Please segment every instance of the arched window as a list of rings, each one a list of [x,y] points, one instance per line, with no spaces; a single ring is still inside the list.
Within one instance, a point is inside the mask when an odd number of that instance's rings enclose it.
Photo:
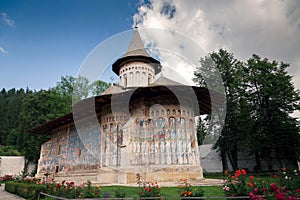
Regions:
[[[133,77],[133,72],[130,72],[129,77],[129,81],[128,79],[129,84],[128,82],[129,86],[133,86],[134,83],[133,80],[134,75]]]
[[[167,109],[167,115],[170,115],[170,111],[171,110]]]
[[[135,76],[136,83],[134,84],[139,85],[140,85],[140,73],[138,70],[136,73],[136,78]]]
[[[127,87],[127,75],[126,74],[124,75],[124,79],[123,82],[124,80],[123,86],[126,87]]]

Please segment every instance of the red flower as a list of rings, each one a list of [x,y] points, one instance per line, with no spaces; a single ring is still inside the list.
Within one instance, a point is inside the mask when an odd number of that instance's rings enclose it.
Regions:
[[[275,198],[277,199],[275,200],[286,200],[286,196],[285,193],[280,193],[276,194]]]
[[[272,184],[270,185],[272,186],[270,186],[273,191],[275,191],[277,189],[277,185],[274,183]]]
[[[251,187],[253,187],[253,184],[250,182],[247,184]]]
[[[251,179],[249,180],[253,180],[254,178],[254,176],[252,174],[249,178]]]

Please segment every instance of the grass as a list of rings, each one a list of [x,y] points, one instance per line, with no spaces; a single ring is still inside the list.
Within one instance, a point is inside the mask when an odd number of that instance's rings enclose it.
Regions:
[[[141,190],[142,189],[138,187],[122,186],[105,186],[101,187],[102,194],[106,193],[110,193],[111,197],[114,197],[114,190],[118,188],[120,190],[126,193],[126,197],[131,198],[135,198],[139,197],[139,193]],[[223,193],[222,187],[216,186],[204,186],[200,187],[204,190],[204,196],[224,196],[224,191]],[[178,192],[178,187],[162,187],[161,194],[162,197],[179,197]]]
[[[131,198],[138,199],[141,188],[137,187],[125,186],[102,186],[101,189],[102,194],[107,195],[109,194],[110,196],[108,197],[114,198],[114,192],[117,188],[122,191],[126,193],[125,199],[126,198]],[[204,197],[213,197],[211,196],[225,197],[223,192],[222,187],[218,186],[203,186],[201,187],[204,191]],[[175,197],[171,199],[173,200],[174,199],[175,200],[180,199],[178,193],[178,187],[162,187],[161,194],[162,197]],[[50,198],[48,198],[48,200],[52,199]]]

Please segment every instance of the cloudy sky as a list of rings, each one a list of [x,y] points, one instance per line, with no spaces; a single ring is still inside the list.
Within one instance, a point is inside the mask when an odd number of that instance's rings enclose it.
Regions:
[[[157,28],[169,31],[171,35],[176,32],[193,41],[207,53],[223,48],[233,53],[238,59],[246,60],[254,53],[270,59],[290,63],[290,72],[294,77],[296,87],[300,89],[300,1],[296,0],[217,0],[213,1],[203,0],[188,0],[182,1],[178,0],[130,1],[96,1],[92,0],[84,1],[77,0],[55,1],[8,1],[2,0],[0,4],[0,65],[1,69],[0,88],[27,87],[34,89],[47,88],[55,85],[62,75],[75,75],[83,61],[92,49],[106,39],[118,33],[131,29],[136,24],[141,28]],[[191,77],[193,68],[185,68],[183,63],[178,62],[168,63],[168,55],[161,53],[165,65],[171,66],[180,74],[187,78]],[[169,45],[169,49],[174,50],[178,49],[182,51],[186,50],[184,42],[170,43],[165,34],[163,41]],[[155,45],[160,45],[160,41],[156,41]],[[168,74],[167,67],[164,73]]]

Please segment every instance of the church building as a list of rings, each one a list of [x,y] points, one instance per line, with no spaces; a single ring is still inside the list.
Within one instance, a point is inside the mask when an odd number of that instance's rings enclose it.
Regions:
[[[185,85],[169,79],[161,74],[161,65],[159,61],[148,54],[141,39],[139,32],[135,30],[127,51],[124,55],[112,64],[112,71],[119,76],[119,84],[113,84],[99,96],[91,97],[77,102],[73,107],[73,112],[30,130],[30,134],[51,134],[51,139],[42,145],[36,177],[53,177],[57,180],[68,180],[78,182],[90,181],[101,184],[121,184],[136,183],[136,174],[138,173],[144,178],[150,181],[178,181],[182,179],[203,179],[198,147],[195,120],[196,116],[210,113],[212,104],[209,89]]]

